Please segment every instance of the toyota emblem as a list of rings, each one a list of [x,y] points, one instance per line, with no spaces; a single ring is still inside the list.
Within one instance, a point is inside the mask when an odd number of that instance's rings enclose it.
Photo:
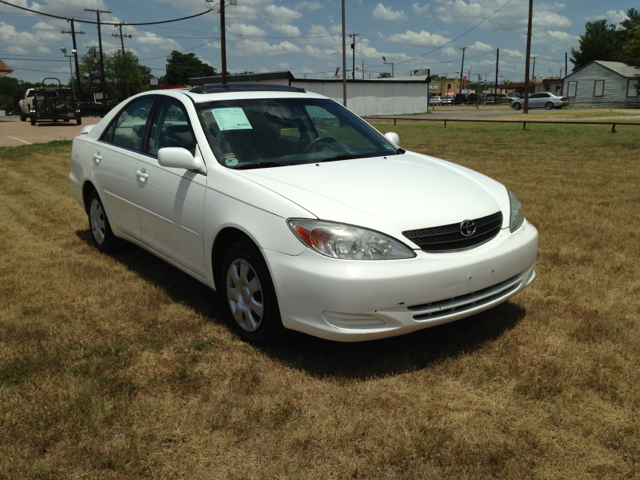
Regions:
[[[463,236],[468,237],[472,236],[476,231],[476,226],[474,221],[470,220],[464,220],[460,225],[460,231]]]

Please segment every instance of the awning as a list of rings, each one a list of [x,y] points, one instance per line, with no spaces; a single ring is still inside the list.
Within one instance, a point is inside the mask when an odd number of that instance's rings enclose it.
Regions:
[[[3,76],[12,73],[14,70],[10,68],[1,60],[0,61],[0,76]]]

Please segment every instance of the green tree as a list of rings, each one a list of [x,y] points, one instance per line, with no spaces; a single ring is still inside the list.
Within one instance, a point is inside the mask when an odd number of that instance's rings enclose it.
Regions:
[[[22,82],[14,77],[2,76],[0,79],[0,110],[10,111],[17,107],[19,102],[24,96],[25,91],[29,88],[35,87],[37,85],[27,82]]]
[[[574,69],[580,68],[595,60],[608,61],[617,61],[619,56],[619,43],[617,38],[615,25],[607,25],[607,20],[603,19],[592,22],[587,22],[585,26],[585,33],[580,37],[578,50],[571,48],[571,61],[574,65]]]
[[[125,55],[127,71],[125,76],[124,62],[121,51],[118,52],[114,52],[105,58],[105,76],[107,80],[107,90],[108,98],[120,100],[127,98],[127,85],[126,81],[127,75],[129,82],[129,94],[133,95],[150,89],[149,82],[151,75],[151,68],[139,64],[137,56],[130,51],[125,51]]]
[[[171,54],[167,62],[167,71],[163,82],[165,86],[178,85],[183,85],[188,84],[190,78],[217,76],[221,75],[215,68],[203,62],[192,53],[186,55],[174,50]]]
[[[383,72],[379,74],[377,78],[390,78],[391,76],[391,74],[387,72]]]
[[[104,60],[106,91],[108,102],[118,102],[127,98],[126,78],[124,70],[124,64],[121,51],[119,50],[104,55]],[[100,67],[98,50],[93,48],[79,58],[81,85],[81,90],[77,89],[75,78],[72,80],[78,97],[85,100],[92,98],[91,71],[99,75]],[[125,55],[129,82],[129,94],[133,95],[150,89],[149,82],[151,75],[150,68],[139,64],[137,56],[130,51],[126,51]]]

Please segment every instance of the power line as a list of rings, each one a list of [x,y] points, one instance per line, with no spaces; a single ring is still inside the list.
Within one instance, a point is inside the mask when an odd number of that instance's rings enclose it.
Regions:
[[[213,7],[205,11],[191,16],[190,16],[167,20],[153,22],[137,23],[128,23],[125,25],[134,26],[153,25],[169,23],[185,20],[201,16],[210,12],[214,9]],[[37,11],[11,4],[4,0],[0,0],[0,3],[22,10],[30,12],[34,14],[46,16],[52,18],[60,19],[69,21],[73,18],[69,18]],[[75,20],[82,23],[110,25],[118,26],[118,23],[104,22],[96,22],[88,20],[75,18]]]

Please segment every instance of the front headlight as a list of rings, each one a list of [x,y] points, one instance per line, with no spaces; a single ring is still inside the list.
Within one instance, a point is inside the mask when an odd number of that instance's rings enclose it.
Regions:
[[[524,217],[522,209],[522,205],[513,192],[507,190],[509,195],[510,203],[510,231],[513,232],[522,226],[524,221]]]
[[[416,255],[411,249],[402,243],[386,235],[375,231],[353,226],[325,221],[306,219],[288,219],[288,225],[297,237],[305,244],[321,254],[333,258],[353,260],[379,260],[412,258]]]

